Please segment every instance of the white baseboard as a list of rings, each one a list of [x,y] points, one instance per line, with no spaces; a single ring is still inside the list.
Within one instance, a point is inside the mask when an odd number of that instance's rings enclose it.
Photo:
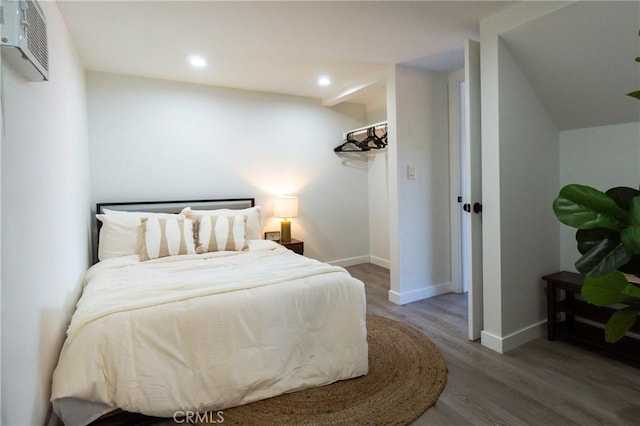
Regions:
[[[503,339],[497,336],[482,330],[481,333],[481,344],[486,347],[494,351],[499,353],[503,353]]]
[[[500,353],[505,353],[532,340],[541,336],[546,326],[546,320],[543,320],[503,337],[496,336],[483,330],[481,333],[481,344],[486,347]]]
[[[370,256],[370,263],[382,267],[386,269],[390,269],[390,261],[374,256]]]
[[[342,259],[326,262],[331,265],[344,267],[356,265],[370,262],[370,256],[359,256],[350,258]]]
[[[332,265],[344,267],[350,266],[367,263],[371,263],[375,265],[380,266],[387,269],[390,269],[390,262],[387,260],[373,256],[360,256],[356,257],[336,260],[327,262]]]
[[[398,293],[392,290],[389,290],[388,295],[390,301],[399,305],[403,305],[409,303],[427,298],[437,296],[441,294],[448,293],[453,291],[453,284],[450,282],[447,282],[421,288],[401,293]]]

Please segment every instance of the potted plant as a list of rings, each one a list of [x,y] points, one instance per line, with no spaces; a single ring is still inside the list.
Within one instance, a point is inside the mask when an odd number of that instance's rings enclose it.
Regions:
[[[578,229],[576,235],[578,249],[582,256],[575,264],[577,270],[586,276],[581,292],[584,299],[588,302],[598,306],[606,306],[621,303],[627,306],[615,311],[609,319],[605,327],[605,341],[612,343],[620,340],[634,324],[640,314],[640,281],[634,278],[640,276],[640,191],[627,187],[616,187],[604,192],[585,185],[573,184],[563,187],[553,204],[553,210],[560,222]],[[640,100],[640,90],[626,94]],[[640,57],[636,57],[635,61],[640,63]]]

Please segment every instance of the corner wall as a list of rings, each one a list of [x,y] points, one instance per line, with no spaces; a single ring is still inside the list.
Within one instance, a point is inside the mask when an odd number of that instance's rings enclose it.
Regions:
[[[481,344],[499,352],[505,352],[540,335],[544,324],[546,303],[541,276],[558,270],[560,263],[559,227],[550,206],[559,188],[559,132],[500,37],[509,30],[565,6],[567,2],[525,2],[514,6],[481,22],[482,137],[483,251],[483,278],[484,328],[481,334]]]
[[[448,105],[448,77],[446,73],[429,72],[397,64],[392,71],[387,84],[387,101],[389,129],[389,187],[391,287],[388,298],[394,303],[403,304],[451,291],[449,186]],[[415,179],[409,179],[407,171],[408,166],[415,167]]]
[[[24,82],[4,64],[3,71],[5,130],[1,149],[2,261],[2,359],[1,364],[2,400],[2,425],[43,424],[48,410],[52,375],[70,318],[80,291],[80,283],[90,259],[89,240],[89,180],[84,71],[55,2],[39,2],[46,16],[49,37],[50,81],[39,83]]]
[[[551,206],[558,192],[559,184],[559,131],[505,45],[500,43],[499,61],[501,82],[500,91],[500,188],[502,280],[502,337],[520,335],[539,335],[540,327],[546,320],[546,300],[542,276],[559,270],[559,224],[554,215]]]
[[[388,269],[390,268],[389,255],[389,195],[388,148],[380,151],[373,150],[366,154],[370,156],[368,177],[369,191],[368,189],[369,203],[369,247],[370,262],[377,265]],[[371,110],[367,108],[367,124],[372,124],[387,121],[386,106]]]

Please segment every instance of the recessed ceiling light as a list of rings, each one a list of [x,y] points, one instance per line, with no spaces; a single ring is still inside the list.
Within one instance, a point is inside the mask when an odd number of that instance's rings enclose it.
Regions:
[[[318,79],[318,84],[321,86],[325,87],[330,85],[331,83],[331,81],[329,77],[327,76],[320,76]]]
[[[206,66],[206,61],[203,57],[194,55],[189,57],[189,63],[194,67],[201,68]]]

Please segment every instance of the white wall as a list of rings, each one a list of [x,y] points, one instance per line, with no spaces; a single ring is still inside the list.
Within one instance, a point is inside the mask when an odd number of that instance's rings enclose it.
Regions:
[[[368,261],[368,216],[367,169],[344,163],[332,150],[341,142],[343,132],[364,125],[365,107],[346,104],[333,108],[322,107],[314,100],[296,97],[98,73],[88,73],[87,77],[92,194],[92,203],[98,202],[236,197],[254,196],[263,209],[264,230],[279,230],[279,222],[272,217],[273,197],[283,193],[299,195],[299,216],[292,220],[292,237],[305,241],[305,255],[324,261],[337,261],[341,264]]]
[[[2,414],[2,385],[1,381],[2,349],[2,314],[4,303],[4,295],[2,289],[2,246],[1,242],[2,238],[2,198],[0,193],[0,423],[2,423],[4,418]],[[0,102],[0,188],[2,188],[2,166],[1,168],[2,160],[2,149],[4,134],[4,123],[3,102]],[[0,80],[0,94],[4,93],[2,78]],[[0,54],[0,70],[2,66],[2,57]]]
[[[640,122],[564,131],[560,132],[560,186],[576,183],[589,185],[604,191],[617,186],[625,186],[637,188],[640,181]],[[579,259],[580,255],[576,247],[574,228],[561,225],[561,270],[575,271],[574,262]]]
[[[552,212],[551,204],[559,189],[559,132],[512,56],[500,38],[506,31],[561,7],[564,3],[532,3],[517,5],[481,22],[482,127],[483,218],[483,273],[484,329],[482,333],[482,344],[500,352],[505,352],[540,335],[544,323],[546,303],[541,276],[558,270],[560,263],[559,225]]]
[[[66,328],[79,293],[81,280],[90,260],[89,239],[89,180],[84,72],[55,2],[40,2],[47,19],[49,37],[50,81],[43,83],[29,83],[21,81],[6,65],[3,69],[5,132],[2,142],[2,303],[2,425],[43,424],[49,405],[51,377],[63,340]]]
[[[388,269],[390,267],[389,256],[389,199],[388,158],[387,149],[379,151],[374,150],[367,154],[370,158],[368,177],[369,193],[369,251],[371,263],[384,267]],[[371,108],[367,108],[367,123],[372,124],[382,122],[387,120],[386,113],[386,103],[381,107]]]
[[[541,276],[558,271],[559,265],[559,224],[550,207],[559,190],[559,133],[557,128],[506,47],[501,43],[500,62],[501,89],[500,94],[500,188],[502,271],[502,287],[503,307],[502,311],[503,335],[518,333],[546,319],[546,301]]]
[[[448,114],[447,74],[424,71],[405,66],[397,65],[392,71],[388,82],[387,103],[389,126],[389,171],[391,287],[389,297],[391,301],[401,304],[451,291],[450,260],[450,244]],[[408,180],[407,169],[408,165],[415,166],[416,180]]]
[[[389,258],[389,203],[388,156],[386,152],[370,153],[372,163],[370,163],[368,181],[369,203],[368,213],[369,215],[369,248],[370,262],[388,269],[390,267]]]

